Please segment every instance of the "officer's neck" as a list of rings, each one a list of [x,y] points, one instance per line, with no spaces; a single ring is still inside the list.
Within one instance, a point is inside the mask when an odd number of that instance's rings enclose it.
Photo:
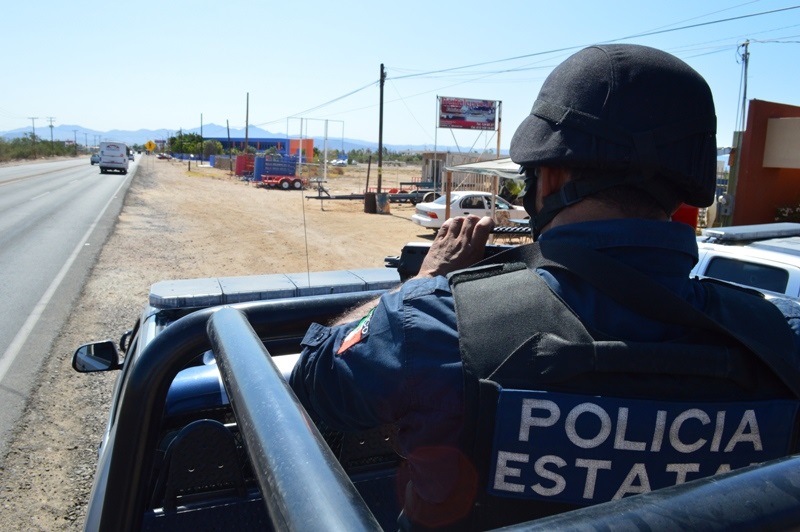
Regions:
[[[554,218],[543,230],[543,232],[552,228],[560,226],[584,222],[631,218],[618,208],[592,198],[586,198],[576,203],[569,206],[560,211]],[[669,217],[665,214],[651,219],[662,221],[668,221]]]

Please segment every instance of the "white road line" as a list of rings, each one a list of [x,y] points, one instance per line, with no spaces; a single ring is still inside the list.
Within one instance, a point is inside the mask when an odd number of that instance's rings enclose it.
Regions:
[[[29,201],[33,201],[40,198],[50,194],[50,191],[46,192],[31,198]]]
[[[4,378],[9,368],[16,358],[45,309],[56,291],[102,217],[127,180],[123,180],[122,182],[103,208],[53,280],[24,323],[9,346],[0,358],[0,383]]]

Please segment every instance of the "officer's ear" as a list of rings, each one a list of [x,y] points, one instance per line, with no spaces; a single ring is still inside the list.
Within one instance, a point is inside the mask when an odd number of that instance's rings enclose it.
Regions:
[[[571,180],[571,174],[568,168],[564,167],[555,167],[543,166],[538,169],[538,177],[541,194],[541,199],[559,191],[567,182]]]

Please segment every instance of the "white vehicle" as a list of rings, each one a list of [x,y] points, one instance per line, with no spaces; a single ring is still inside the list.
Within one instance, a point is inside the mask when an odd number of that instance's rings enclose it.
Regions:
[[[450,217],[472,215],[483,216],[491,216],[491,202],[492,194],[487,192],[467,191],[457,191],[450,194]],[[445,220],[446,202],[446,196],[442,195],[433,202],[422,203],[416,204],[416,212],[411,218],[413,222],[423,227],[436,230],[441,227]],[[512,205],[502,198],[495,196],[495,213],[508,213],[508,220],[523,220],[530,217],[523,207]]]
[[[101,175],[113,171],[120,172],[127,175],[129,165],[128,148],[126,144],[121,142],[101,142],[99,147],[100,159],[99,163]]]
[[[800,296],[800,223],[771,223],[704,229],[703,236],[698,237],[699,259],[690,276],[709,277],[753,288],[768,294],[781,294],[796,298]]]

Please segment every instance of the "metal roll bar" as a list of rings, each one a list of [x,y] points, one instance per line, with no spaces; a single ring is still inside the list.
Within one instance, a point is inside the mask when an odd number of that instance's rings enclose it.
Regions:
[[[243,313],[231,308],[225,308],[212,315],[207,327],[216,359],[254,470],[258,471],[257,478],[271,519],[276,530],[381,530],[380,526],[317,429],[302,407]]]
[[[270,334],[300,336],[311,321],[321,321],[378,294],[374,292],[260,302],[201,310],[172,323],[146,347],[122,387],[122,395],[107,445],[112,445],[115,452],[103,454],[91,497],[105,497],[99,517],[87,516],[87,530],[140,530],[148,499],[147,491],[167,389],[177,373],[199,353],[213,347],[274,530],[377,530],[381,528],[274,365],[260,338]],[[509,527],[503,530],[611,530],[624,529],[673,530],[788,529],[800,526],[800,456],[793,456],[737,471]]]
[[[199,310],[178,320],[167,327],[146,346],[122,384],[117,411],[106,444],[114,451],[102,453],[98,465],[97,474],[90,498],[90,507],[102,508],[97,515],[87,515],[86,529],[108,531],[141,530],[143,515],[149,500],[148,488],[168,389],[178,372],[199,354],[212,347],[205,329],[210,318],[225,306]],[[233,305],[244,312],[257,335],[302,336],[312,321],[323,321],[382,293],[372,291],[366,292],[307,297]],[[280,410],[269,413],[279,418],[285,415]],[[256,471],[256,475],[266,475],[265,471]],[[265,417],[260,421],[267,424],[270,420]],[[259,479],[259,484],[273,481]],[[263,389],[262,394],[272,393]]]

